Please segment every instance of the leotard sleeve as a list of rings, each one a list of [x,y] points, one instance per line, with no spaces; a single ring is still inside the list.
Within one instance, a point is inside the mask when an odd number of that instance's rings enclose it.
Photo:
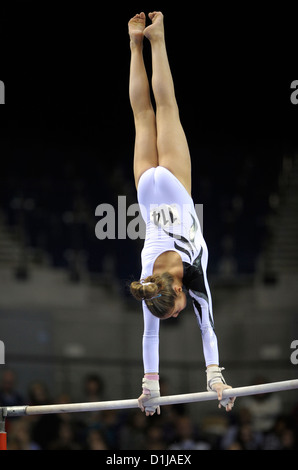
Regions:
[[[188,291],[192,299],[195,314],[196,314],[198,325],[201,331],[202,336],[203,350],[206,366],[213,365],[218,365],[219,363],[218,341],[214,329],[214,323],[212,313],[210,310],[210,306],[208,303],[207,298],[203,299],[201,293],[194,291]]]
[[[153,316],[146,305],[144,301],[142,303],[143,310],[144,324],[143,341],[142,345],[143,349],[143,354],[144,374],[153,372],[158,373],[159,371],[159,333],[160,321],[157,317]]]

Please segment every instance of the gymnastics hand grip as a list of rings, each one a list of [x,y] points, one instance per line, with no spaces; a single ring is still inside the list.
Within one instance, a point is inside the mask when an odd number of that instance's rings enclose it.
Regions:
[[[160,414],[160,408],[161,407],[148,404],[146,407],[146,402],[147,402],[153,398],[159,398],[160,396],[160,391],[159,380],[152,380],[145,376],[142,381],[142,385],[143,389],[142,394],[139,398],[138,400],[139,406],[141,410],[146,412],[146,414],[148,413],[151,415],[155,413]]]
[[[224,378],[221,371],[225,369],[218,366],[212,366],[208,368],[207,369],[206,371],[207,375],[207,390],[210,391],[214,391],[213,386],[217,383],[222,383],[226,385],[225,379]],[[230,399],[228,398],[223,398],[220,402],[221,405],[225,408],[230,403]]]

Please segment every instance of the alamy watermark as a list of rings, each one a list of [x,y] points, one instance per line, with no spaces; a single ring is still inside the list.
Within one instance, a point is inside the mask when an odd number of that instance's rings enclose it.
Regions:
[[[0,340],[0,365],[6,364],[5,363],[5,349],[4,342]]]
[[[0,80],[0,104],[5,104],[5,89],[4,82]]]
[[[296,90],[292,92],[290,99],[292,104],[297,105],[298,103],[298,80],[296,80],[291,83],[291,89],[292,89]]]
[[[291,349],[294,349],[290,357],[291,363],[294,365],[298,365],[298,340],[293,340],[291,344]]]
[[[95,236],[100,240],[110,239],[108,240],[125,239],[136,240],[138,239],[145,240],[146,234],[146,225],[144,220],[151,220],[153,229],[163,228],[166,231],[175,227],[175,235],[183,237],[185,235],[183,232],[186,219],[190,227],[190,231],[189,235],[190,239],[194,236],[198,225],[198,221],[203,234],[203,205],[199,204],[195,205],[195,215],[193,212],[193,206],[190,204],[185,204],[181,206],[177,204],[159,204],[161,205],[153,204],[149,208],[137,203],[132,204],[127,207],[127,200],[126,196],[118,196],[118,207],[116,208],[110,204],[101,204],[96,208],[95,215],[100,218],[95,227]]]

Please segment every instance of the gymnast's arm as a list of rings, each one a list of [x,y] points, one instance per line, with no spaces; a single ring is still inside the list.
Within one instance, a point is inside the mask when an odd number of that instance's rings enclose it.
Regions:
[[[213,318],[209,308],[208,302],[200,297],[196,291],[189,291],[193,304],[194,311],[196,315],[198,325],[201,331],[202,336],[203,350],[206,366],[207,367],[211,365],[219,365],[219,360],[218,343],[214,328]]]
[[[156,412],[160,415],[160,407],[158,406],[146,405],[151,398],[156,398],[160,396],[159,377],[158,370],[159,372],[159,328],[160,320],[151,314],[144,301],[143,302],[144,329],[143,338],[143,353],[144,373],[144,377],[142,381],[142,385],[143,387],[141,396],[138,399],[138,404],[142,411],[146,413],[146,416],[151,416]]]
[[[207,301],[200,298],[200,304],[194,292],[189,292],[192,298],[194,310],[196,315],[198,324],[201,330],[204,356],[207,369],[206,371],[207,375],[207,390],[212,390],[217,392],[220,404],[219,407],[223,406],[227,412],[231,411],[234,405],[235,398],[236,397],[222,400],[222,394],[223,390],[231,388],[230,386],[226,384],[221,372],[223,369],[219,367],[219,355],[217,338],[214,329],[213,317]]]
[[[154,375],[159,373],[159,333],[160,321],[157,317],[153,316],[146,305],[144,301],[142,303],[144,324],[143,341],[142,345],[143,349],[143,357],[144,371],[145,375],[150,374]]]

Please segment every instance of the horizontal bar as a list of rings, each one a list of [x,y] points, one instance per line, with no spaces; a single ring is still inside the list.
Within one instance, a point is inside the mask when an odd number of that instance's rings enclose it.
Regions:
[[[34,406],[23,406],[9,407],[5,408],[7,416],[17,416],[32,415],[53,414],[100,411],[105,410],[113,410],[138,408],[138,399],[131,399],[129,400],[123,400],[100,402],[83,403]],[[223,391],[223,398],[247,396],[252,395],[276,392],[298,389],[298,380],[287,380],[289,381],[278,382],[251,386],[228,389]],[[201,392],[161,397],[146,402],[151,405],[158,405],[162,406],[174,404],[181,404],[199,402],[213,400],[217,400],[217,392]]]

